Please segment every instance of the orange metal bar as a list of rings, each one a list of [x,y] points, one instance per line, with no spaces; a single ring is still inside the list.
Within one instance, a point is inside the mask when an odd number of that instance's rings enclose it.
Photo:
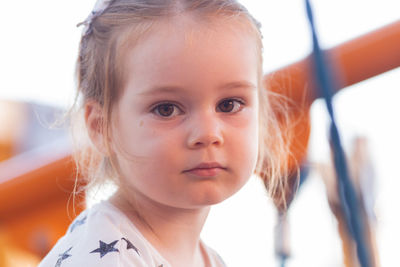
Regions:
[[[400,66],[400,20],[391,24],[342,44],[326,51],[332,65],[334,78],[338,90],[380,74]],[[288,130],[291,148],[296,159],[300,162],[305,158],[310,131],[309,108],[313,101],[317,98],[317,94],[313,84],[313,74],[311,73],[310,58],[308,57],[300,61],[266,75],[265,80],[266,86],[273,92],[285,95],[290,99],[289,119],[293,122]]]
[[[345,43],[335,48],[328,50],[329,55],[335,62],[341,73],[339,73],[342,83],[339,89],[359,82],[393,69],[400,66],[400,20],[398,21],[369,33]]]
[[[327,55],[334,67],[335,77],[338,82],[338,90],[370,78],[400,66],[400,20],[393,23],[344,43],[326,51]],[[304,105],[309,106],[317,97],[313,87],[313,75],[310,68],[310,59],[308,57],[300,61],[266,75],[265,80],[269,89],[274,92],[282,94],[286,96],[299,105]]]
[[[36,255],[43,256],[53,246],[60,236],[64,234],[69,224],[77,213],[78,214],[84,208],[78,205],[74,214],[72,203],[68,205],[74,184],[74,164],[71,158],[68,154],[49,157],[52,153],[47,151],[46,159],[37,160],[43,155],[32,155],[15,160],[11,159],[0,164],[0,233],[3,233],[13,246],[35,253]],[[25,166],[29,166],[33,160],[33,168],[26,171],[22,170]],[[13,177],[13,172],[18,174]]]

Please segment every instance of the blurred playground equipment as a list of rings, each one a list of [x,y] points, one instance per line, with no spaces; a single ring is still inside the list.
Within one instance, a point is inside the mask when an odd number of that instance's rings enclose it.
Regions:
[[[49,124],[55,121],[56,116],[60,111],[55,108],[33,104],[8,101],[0,101],[0,134],[0,153],[1,157],[0,168],[0,266],[33,266],[40,258],[44,256],[59,237],[64,234],[66,226],[73,216],[72,207],[67,208],[74,179],[74,165],[71,160],[69,143],[66,131],[61,129],[49,129]]]
[[[376,222],[376,217],[374,209],[376,195],[375,188],[376,179],[374,167],[369,149],[368,139],[363,136],[356,136],[352,142],[351,150],[348,154],[348,159],[352,181],[356,190],[356,193],[360,200],[361,219],[363,220],[366,227],[364,233],[371,256],[371,266],[376,267],[380,266],[375,230]],[[325,185],[329,206],[338,223],[338,231],[342,244],[343,256],[343,260],[346,267],[353,266],[358,266],[356,251],[356,245],[347,232],[347,228],[343,212],[337,190],[337,185],[334,168],[332,164],[324,163],[318,163],[315,169],[320,173]]]
[[[85,207],[71,204],[71,193],[74,187],[75,174],[69,141],[65,130],[49,130],[40,118],[57,113],[57,109],[32,104],[7,101],[0,101],[0,266],[35,266],[38,262],[64,233],[72,220]],[[333,78],[337,81],[336,91],[385,72],[400,66],[400,20],[391,24],[330,49],[326,52],[335,71]],[[290,121],[287,138],[295,158],[290,165],[295,168],[295,162],[301,162],[305,160],[310,132],[310,107],[314,100],[320,97],[316,92],[310,65],[310,56],[300,61],[265,75],[265,82],[269,90],[287,96],[291,100],[287,103]],[[287,192],[288,199],[294,192]],[[348,262],[347,267],[355,266]],[[50,117],[51,122],[55,117]]]

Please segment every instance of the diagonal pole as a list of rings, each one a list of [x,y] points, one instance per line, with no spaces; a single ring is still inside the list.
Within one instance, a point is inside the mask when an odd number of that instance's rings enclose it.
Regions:
[[[351,182],[345,158],[345,155],[342,147],[338,130],[335,120],[334,112],[332,102],[332,97],[334,90],[334,84],[329,73],[331,73],[324,54],[320,47],[316,33],[312,10],[309,0],[305,0],[307,15],[312,33],[313,49],[312,60],[315,73],[316,84],[325,100],[331,123],[330,128],[330,143],[333,155],[336,174],[338,182],[338,190],[341,203],[346,219],[347,226],[357,246],[357,254],[361,267],[370,267],[370,259],[364,234],[364,223],[361,219],[360,206],[355,190]]]

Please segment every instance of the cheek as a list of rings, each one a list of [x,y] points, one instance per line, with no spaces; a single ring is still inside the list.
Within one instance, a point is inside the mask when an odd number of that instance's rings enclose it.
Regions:
[[[238,164],[240,170],[245,177],[248,174],[252,174],[255,168],[258,154],[259,143],[259,134],[258,117],[256,113],[250,113],[243,121],[237,122],[241,124],[231,129],[232,134],[231,136],[232,140],[230,141],[231,145],[231,149],[228,153],[235,156],[235,164]]]
[[[123,150],[124,153],[120,157],[122,161],[125,161],[125,170],[131,173],[135,173],[142,176],[150,175],[156,173],[160,168],[164,173],[169,172],[174,167],[175,167],[181,156],[180,150],[182,146],[181,142],[182,138],[182,131],[167,129],[164,127],[157,126],[145,120],[142,120],[129,126],[122,127],[120,142],[120,146]]]
[[[136,157],[141,157],[145,158],[150,157],[156,157],[164,151],[174,147],[174,142],[176,143],[177,139],[176,137],[179,132],[171,134],[171,130],[164,127],[157,126],[147,120],[140,119],[135,121],[133,120],[127,123],[119,125],[116,129],[116,142],[121,150],[130,155]]]
[[[258,119],[255,118],[251,123],[246,134],[247,138],[246,139],[247,149],[247,153],[248,163],[251,167],[251,173],[253,173],[254,172],[257,160],[259,147],[259,132]]]
[[[176,181],[163,178],[170,177],[174,178],[178,172],[182,169],[183,155],[179,152],[180,147],[177,141],[178,139],[175,133],[175,138],[170,138],[170,135],[157,133],[150,130],[138,133],[128,142],[130,146],[125,146],[126,154],[119,156],[119,160],[122,174],[127,185],[140,190],[151,196],[160,189],[167,190],[169,184],[174,184]],[[133,138],[136,141],[132,145]]]

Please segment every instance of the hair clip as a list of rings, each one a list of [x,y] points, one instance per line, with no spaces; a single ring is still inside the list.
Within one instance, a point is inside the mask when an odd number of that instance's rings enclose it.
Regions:
[[[92,29],[91,28],[92,21],[97,17],[103,14],[104,12],[109,6],[113,0],[97,0],[95,4],[93,9],[89,15],[84,21],[77,24],[77,27],[84,25],[83,31],[82,32],[82,36],[85,36],[90,34]]]

